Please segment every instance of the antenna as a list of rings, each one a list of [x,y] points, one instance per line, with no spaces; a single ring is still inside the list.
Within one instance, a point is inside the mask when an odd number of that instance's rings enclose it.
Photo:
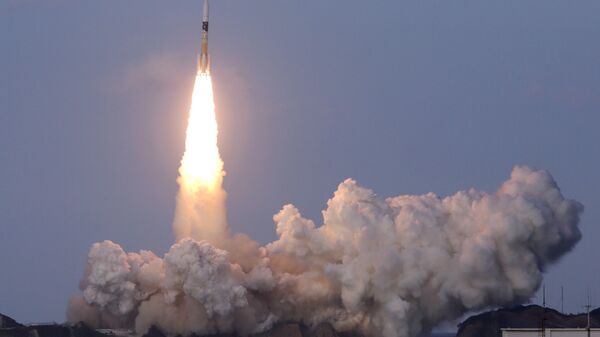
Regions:
[[[561,284],[561,313],[565,314],[564,313],[564,288]]]
[[[586,308],[587,310],[587,324],[588,334],[589,336],[589,331],[591,327],[590,320],[590,312],[591,306],[590,295],[590,291],[588,287],[587,302]]]
[[[590,310],[591,306],[590,295],[590,290],[588,286],[587,293],[587,304],[583,306],[586,310],[587,314],[587,324],[586,328],[588,337],[592,336],[591,335],[591,329]]]
[[[545,282],[543,285],[543,307],[545,310],[546,306],[546,291]]]
[[[545,337],[546,335],[545,326],[546,316],[545,318],[546,310],[546,287],[544,282],[543,287],[542,304],[543,308],[542,308],[541,327],[541,337]]]

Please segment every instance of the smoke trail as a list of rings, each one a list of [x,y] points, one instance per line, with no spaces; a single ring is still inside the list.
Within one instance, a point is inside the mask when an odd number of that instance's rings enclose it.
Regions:
[[[410,337],[469,311],[527,301],[539,287],[544,269],[574,247],[581,235],[577,225],[583,208],[578,202],[564,198],[549,173],[515,166],[510,178],[492,195],[471,189],[441,199],[432,193],[419,196],[406,195],[383,199],[350,179],[341,183],[323,212],[323,224],[319,226],[302,216],[296,207],[287,204],[274,218],[279,239],[263,247],[244,235],[231,235],[226,220],[226,194],[222,187],[224,172],[217,144],[218,133],[210,74],[199,74],[196,79],[186,135],[186,147],[179,171],[179,189],[173,226],[177,241],[162,259],[150,252],[128,253],[110,240],[94,244],[89,252],[87,269],[81,283],[82,295],[69,302],[68,319],[105,327],[130,327],[143,335],[153,324],[171,335],[234,333],[245,335],[264,331],[279,321],[296,321],[311,325],[328,322],[338,331],[357,330],[368,336]]]
[[[216,120],[211,74],[199,74],[196,78],[189,115],[186,137],[185,152],[181,162],[178,181],[180,188],[177,198],[173,227],[178,241],[184,238],[193,238],[197,240],[206,240],[218,246],[228,237],[229,231],[226,218],[226,193],[222,187],[222,183],[224,174],[222,161],[217,144],[218,128]]]
[[[68,317],[74,321],[83,320],[98,326],[132,326],[141,334],[153,324],[170,334],[207,334],[236,332],[241,335],[263,331],[278,321],[296,321],[311,325],[328,322],[339,331],[357,330],[368,336],[401,337],[415,336],[445,321],[458,318],[466,312],[527,301],[540,286],[543,270],[575,246],[581,236],[578,225],[582,204],[565,198],[549,173],[516,166],[509,179],[493,194],[470,189],[441,199],[432,193],[418,196],[405,195],[384,199],[350,179],[341,183],[323,212],[323,224],[316,227],[313,221],[303,218],[296,207],[287,204],[274,218],[279,239],[261,248],[248,239],[227,239],[246,243],[222,250],[205,241],[181,239],[162,259],[149,252],[127,253],[110,241],[95,244],[90,251],[87,270],[81,285],[84,299],[72,299]],[[239,257],[254,254],[250,260]]]

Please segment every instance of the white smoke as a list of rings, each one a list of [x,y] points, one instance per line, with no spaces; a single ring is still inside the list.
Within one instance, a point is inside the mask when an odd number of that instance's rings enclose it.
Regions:
[[[575,201],[564,198],[549,173],[516,166],[510,178],[493,195],[471,189],[443,198],[431,193],[419,196],[405,195],[384,199],[350,179],[341,183],[323,212],[323,225],[316,227],[312,220],[304,219],[294,205],[286,205],[274,218],[279,239],[263,247],[244,236],[229,237],[217,243],[184,239],[173,245],[163,260],[150,252],[125,253],[121,247],[109,241],[94,244],[90,250],[87,270],[81,285],[84,300],[75,298],[70,301],[69,320],[82,320],[98,326],[133,327],[141,334],[154,325],[171,334],[255,333],[270,328],[276,321],[296,321],[311,325],[328,322],[339,331],[357,330],[367,335],[390,337],[414,336],[444,321],[455,319],[470,311],[528,301],[538,288],[545,268],[573,248],[581,236],[578,226],[582,205]]]

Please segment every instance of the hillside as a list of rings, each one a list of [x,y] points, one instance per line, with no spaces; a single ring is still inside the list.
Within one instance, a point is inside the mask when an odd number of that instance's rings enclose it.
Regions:
[[[501,337],[501,328],[541,328],[543,323],[546,328],[585,328],[587,325],[587,314],[563,314],[551,308],[546,308],[536,305],[529,305],[527,306],[519,306],[511,308],[504,308],[487,312],[470,317],[460,324],[457,337]],[[591,327],[600,327],[600,309],[596,309],[590,312],[591,323]]]

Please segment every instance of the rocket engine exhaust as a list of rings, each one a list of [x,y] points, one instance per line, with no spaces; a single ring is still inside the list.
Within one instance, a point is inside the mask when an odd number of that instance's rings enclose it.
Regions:
[[[198,59],[198,68],[192,98],[186,134],[185,151],[179,171],[178,181],[180,188],[178,192],[173,226],[177,240],[192,238],[196,240],[206,240],[217,247],[222,248],[225,240],[229,235],[225,209],[226,193],[222,186],[224,172],[217,142],[218,132],[208,51],[208,0],[205,0],[203,8],[201,53]]]

